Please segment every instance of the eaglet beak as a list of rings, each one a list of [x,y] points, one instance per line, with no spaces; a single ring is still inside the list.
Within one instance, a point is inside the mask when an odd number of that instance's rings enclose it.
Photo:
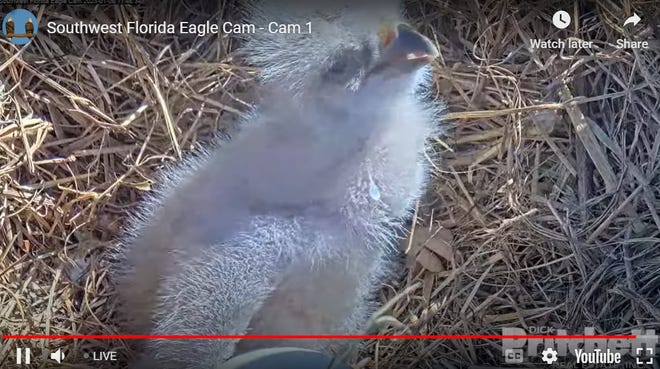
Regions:
[[[412,72],[422,66],[428,64],[439,55],[438,49],[434,45],[431,40],[413,29],[409,25],[401,23],[397,24],[388,23],[384,23],[379,32],[379,37],[381,54],[372,72],[385,69],[393,68],[401,72]]]

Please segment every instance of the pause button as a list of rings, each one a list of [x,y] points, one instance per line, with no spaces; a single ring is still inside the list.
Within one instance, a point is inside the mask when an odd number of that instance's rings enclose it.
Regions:
[[[16,351],[16,364],[30,364],[31,362],[31,352],[30,348],[17,348]]]

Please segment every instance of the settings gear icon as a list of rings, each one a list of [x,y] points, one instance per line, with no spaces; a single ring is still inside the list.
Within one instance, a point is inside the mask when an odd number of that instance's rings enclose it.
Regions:
[[[542,353],[542,361],[546,363],[547,364],[552,364],[558,360],[557,353],[553,348],[546,348]]]

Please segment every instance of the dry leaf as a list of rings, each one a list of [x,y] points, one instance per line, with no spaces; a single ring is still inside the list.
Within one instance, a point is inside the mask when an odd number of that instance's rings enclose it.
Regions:
[[[417,263],[427,270],[436,273],[446,270],[443,259],[448,262],[452,262],[454,254],[452,246],[453,240],[453,234],[447,229],[442,229],[430,231],[425,227],[417,227],[414,232],[412,242],[410,242],[410,248],[407,253],[408,255],[409,264]]]
[[[152,190],[152,186],[151,182],[147,181],[143,181],[143,182],[134,183],[133,186],[135,188],[141,191],[150,191]]]
[[[23,250],[27,253],[29,253],[31,249],[31,244],[29,240],[23,240],[22,245]]]
[[[454,252],[452,247],[453,239],[453,234],[447,229],[441,229],[436,231],[431,238],[427,240],[424,246],[443,258],[449,262],[453,261]]]
[[[422,293],[424,300],[424,301],[428,302],[430,301],[433,290],[435,279],[434,275],[427,272],[423,279]],[[438,272],[444,270],[444,268],[440,262],[440,266],[441,270],[438,270]],[[426,268],[429,270],[431,269]],[[430,270],[433,272],[435,271]]]
[[[415,260],[423,267],[428,270],[435,273],[440,272],[445,270],[439,257],[427,248],[422,248],[417,256]]]

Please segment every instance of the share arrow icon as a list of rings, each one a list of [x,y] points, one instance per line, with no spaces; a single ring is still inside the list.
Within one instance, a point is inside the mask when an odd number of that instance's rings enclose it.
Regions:
[[[640,22],[641,18],[635,13],[630,17],[625,20],[624,25],[625,26],[630,23],[631,23],[635,26]]]

